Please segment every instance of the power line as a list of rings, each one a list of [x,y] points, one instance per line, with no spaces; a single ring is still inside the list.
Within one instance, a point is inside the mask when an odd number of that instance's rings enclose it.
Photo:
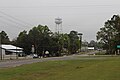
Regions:
[[[1,8],[37,8],[50,7],[70,7],[68,8],[75,7],[77,8],[82,7],[110,7],[117,6],[115,7],[120,6],[120,4],[92,4],[90,5],[79,5],[77,6],[73,5],[69,6],[65,5],[59,5],[55,6],[57,5],[53,6],[54,5],[50,6],[52,5],[48,6],[50,5],[37,6],[14,6],[4,7],[0,7]]]
[[[0,12],[1,13],[6,16],[16,21],[18,21],[22,23],[26,24],[30,26],[34,26],[32,24],[28,23],[26,23],[26,22],[14,17],[1,11]]]
[[[0,19],[0,23],[3,25],[0,25],[0,27],[10,27],[10,26],[14,27],[19,30],[22,30],[25,26],[23,27],[22,25],[22,27],[18,25],[18,24],[13,22],[9,20],[7,20],[13,23],[8,23],[8,22]],[[12,32],[12,34],[16,34],[14,31],[10,31],[10,34]],[[26,27],[26,28],[27,28],[28,27]],[[25,29],[24,28],[24,30],[25,30]]]
[[[16,25],[13,25],[9,23],[2,20],[0,20],[0,23],[2,23],[2,25],[0,25],[0,27],[8,27],[12,26],[19,30],[22,29],[22,28]],[[4,31],[8,31],[9,33],[14,35],[15,34],[20,34],[13,31],[15,30],[11,31],[9,31],[8,28],[3,30]],[[4,24],[5,24],[5,25],[4,26]]]
[[[9,20],[7,20],[13,23],[14,24],[11,24],[5,21],[1,20],[0,21],[1,22],[8,26],[14,26],[12,27],[18,26],[15,28],[19,29],[17,28],[22,29],[24,28],[19,27],[18,24],[13,21]],[[12,25],[15,24],[17,25]]]
[[[15,23],[18,27],[18,24],[22,26],[18,28],[24,27],[22,28],[26,27],[28,27],[24,25],[16,22],[17,21],[10,20],[12,19],[6,18],[4,17],[3,19],[13,23],[14,25]],[[1,18],[2,18],[2,17],[1,16]],[[3,20],[2,19],[2,21],[3,21]],[[7,21],[7,23],[8,23],[8,22]]]

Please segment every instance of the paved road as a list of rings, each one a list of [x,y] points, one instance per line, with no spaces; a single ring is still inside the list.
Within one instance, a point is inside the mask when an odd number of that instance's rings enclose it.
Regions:
[[[38,59],[34,59],[20,60],[11,60],[0,62],[0,68],[10,67],[14,67],[26,64],[29,64],[39,62],[48,61],[61,60],[66,60],[75,59],[77,57],[71,56],[66,56],[62,57],[56,57],[46,58]]]
[[[0,62],[0,68],[10,67],[14,67],[26,64],[29,64],[39,62],[48,61],[61,60],[65,60],[78,59],[102,59],[100,58],[88,57],[84,58],[86,57],[82,58],[83,57],[80,58],[79,56],[90,56],[87,54],[93,54],[96,52],[90,52],[90,53],[82,55],[75,55],[60,57],[55,57],[45,58],[37,59],[33,59],[19,60],[12,60],[4,61]]]

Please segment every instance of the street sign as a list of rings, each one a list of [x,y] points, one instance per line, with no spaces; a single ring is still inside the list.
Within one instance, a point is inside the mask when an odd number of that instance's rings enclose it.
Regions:
[[[116,47],[120,49],[120,45],[116,45],[118,46]]]

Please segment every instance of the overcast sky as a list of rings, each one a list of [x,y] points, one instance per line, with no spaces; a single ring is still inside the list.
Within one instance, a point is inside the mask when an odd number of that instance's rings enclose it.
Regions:
[[[48,25],[51,30],[54,31],[55,31],[55,24],[54,22],[56,17],[61,17],[63,20],[63,31],[64,33],[68,33],[72,30],[75,30],[83,33],[83,40],[88,40],[86,41],[95,40],[96,38],[96,33],[104,24],[104,22],[112,17],[112,15],[120,13],[120,0],[0,0],[0,30],[2,30],[6,31],[11,39],[17,37],[18,33],[24,30],[28,30],[35,26],[39,24],[44,25]]]

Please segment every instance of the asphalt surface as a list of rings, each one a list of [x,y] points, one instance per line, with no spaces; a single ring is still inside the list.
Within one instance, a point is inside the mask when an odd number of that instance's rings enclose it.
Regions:
[[[0,68],[14,67],[26,64],[37,63],[38,62],[49,61],[62,60],[66,60],[75,59],[77,57],[73,56],[65,56],[63,57],[55,57],[47,58],[43,58],[39,59],[41,58],[37,59],[33,59],[19,60],[13,60],[1,61],[0,64]]]
[[[38,58],[38,59],[24,59],[24,60],[7,60],[7,61],[0,61],[0,68],[7,68],[7,67],[16,67],[16,66],[24,65],[24,64],[31,64],[31,63],[44,62],[44,61],[56,61],[56,60],[72,60],[72,59],[82,59],[83,60],[83,59],[101,59],[101,57],[100,58],[95,58],[95,57],[81,57],[81,56],[89,56],[88,54],[95,54],[96,52],[90,52],[91,53],[83,54],[83,55],[70,55],[70,56],[63,56],[63,57],[49,57],[49,58]],[[80,58],[81,57],[81,58]]]

